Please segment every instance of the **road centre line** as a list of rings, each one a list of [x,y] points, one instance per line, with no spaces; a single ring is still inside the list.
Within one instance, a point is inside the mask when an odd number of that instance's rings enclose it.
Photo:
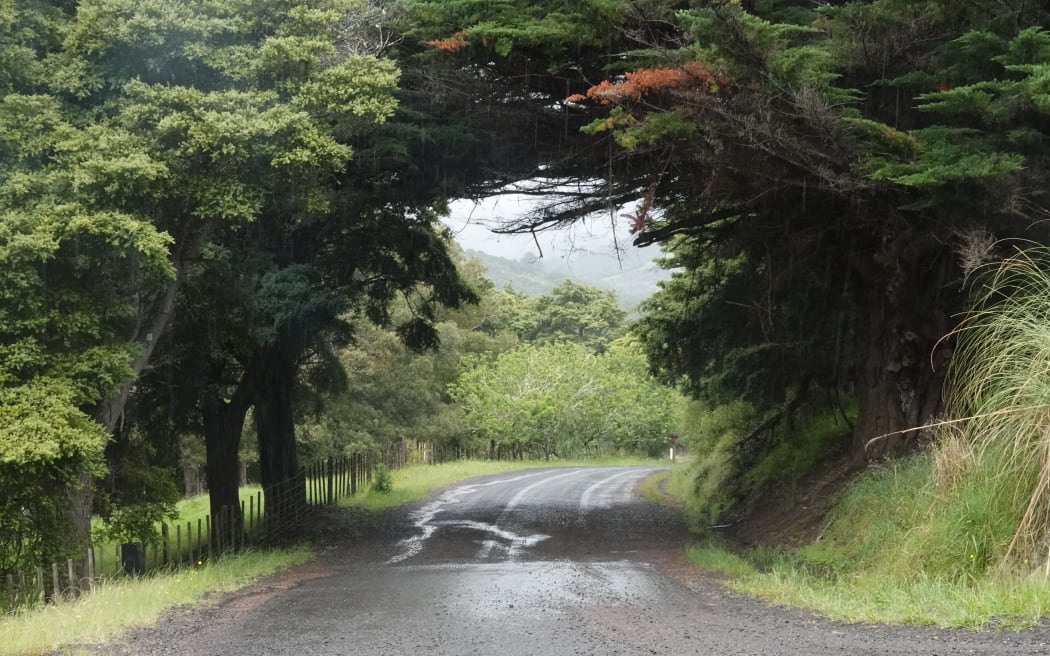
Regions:
[[[622,477],[634,474],[639,474],[638,470],[631,469],[627,471],[617,473],[595,483],[586,489],[581,496],[580,503],[580,510],[586,510],[590,504],[590,500],[595,491],[601,487],[612,481]]]
[[[583,468],[549,477],[531,484],[522,489],[510,499],[504,509],[503,514],[517,506],[526,495],[532,490],[537,487],[558,479],[576,475],[590,471],[589,469]]]

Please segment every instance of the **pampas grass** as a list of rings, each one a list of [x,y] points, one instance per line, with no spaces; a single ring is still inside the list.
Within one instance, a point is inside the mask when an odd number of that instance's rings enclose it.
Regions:
[[[934,457],[940,484],[950,487],[957,486],[963,473],[992,488],[997,510],[1015,529],[1005,549],[995,555],[1000,570],[1042,561],[1044,571],[1050,575],[1050,555],[1046,537],[1050,528],[1050,249],[1032,246],[993,266],[982,267],[975,274],[977,282],[974,307],[955,333],[957,345],[949,375],[946,397],[948,413],[964,420],[943,433]]]

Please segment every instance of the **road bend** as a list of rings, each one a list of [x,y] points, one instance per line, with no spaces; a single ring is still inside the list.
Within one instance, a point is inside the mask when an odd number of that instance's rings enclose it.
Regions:
[[[278,655],[395,655],[460,656],[714,654],[1050,654],[1046,631],[1015,633],[948,631],[918,628],[837,624],[805,612],[770,607],[727,591],[716,579],[693,568],[683,558],[688,538],[681,514],[638,497],[638,482],[659,470],[651,467],[575,467],[537,469],[475,479],[452,487],[406,510],[393,511],[363,536],[350,537],[314,561],[193,610],[175,612],[157,626],[137,632],[120,645],[92,647],[91,653],[247,656]],[[352,535],[356,520],[336,519],[332,531]]]

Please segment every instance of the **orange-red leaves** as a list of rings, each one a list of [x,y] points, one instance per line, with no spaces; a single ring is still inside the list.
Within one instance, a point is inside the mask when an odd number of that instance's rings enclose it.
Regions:
[[[622,218],[627,218],[630,222],[629,231],[631,235],[635,235],[644,231],[653,205],[656,186],[654,182],[649,188],[638,204],[633,212],[621,215]]]
[[[708,93],[714,93],[732,80],[725,71],[711,68],[701,62],[691,62],[680,68],[642,69],[625,72],[624,79],[613,82],[603,81],[587,90],[586,95],[576,94],[567,98],[567,102],[579,102],[587,98],[605,104],[629,100],[638,101],[647,95],[664,89],[696,87]]]
[[[428,45],[437,49],[448,52],[455,52],[467,46],[466,38],[469,34],[465,31],[461,31],[446,39],[437,39],[425,42]]]

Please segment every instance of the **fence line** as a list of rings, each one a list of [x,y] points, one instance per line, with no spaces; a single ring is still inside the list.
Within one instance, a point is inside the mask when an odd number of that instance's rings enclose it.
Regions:
[[[412,462],[427,462],[425,444],[403,441],[379,452],[356,453],[342,458],[329,458],[303,467],[295,476],[271,487],[268,493],[258,492],[234,507],[224,507],[217,513],[193,520],[161,525],[157,538],[149,543],[132,547],[116,544],[108,555],[105,548],[93,546],[85,548],[80,557],[37,567],[29,572],[0,572],[0,615],[91,592],[102,581],[116,577],[142,574],[167,568],[195,566],[226,553],[285,540],[299,531],[307,518],[317,507],[335,504],[364,490],[372,483],[377,465],[382,464],[392,471]],[[281,512],[266,513],[268,507]]]

